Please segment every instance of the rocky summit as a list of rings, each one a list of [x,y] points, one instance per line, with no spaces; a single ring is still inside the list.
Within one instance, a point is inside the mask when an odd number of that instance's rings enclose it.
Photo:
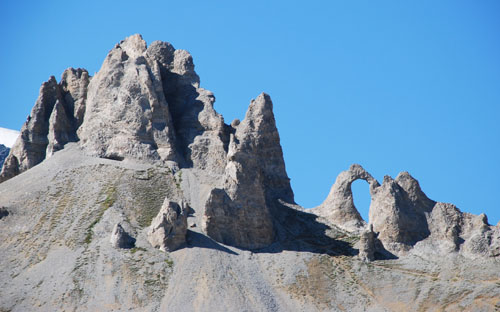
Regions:
[[[462,212],[452,204],[437,202],[427,197],[416,179],[404,171],[394,178],[386,176],[381,183],[357,163],[340,173],[323,203],[314,209],[305,209],[296,204],[286,169],[270,95],[263,93],[251,101],[244,119],[228,123],[214,110],[215,95],[201,86],[191,55],[165,42],[155,41],[148,46],[140,35],[133,35],[120,42],[108,53],[98,73],[91,77],[86,69],[66,69],[58,82],[54,76],[42,84],[39,97],[3,165],[0,175],[0,311],[381,311],[500,311],[500,224],[490,225],[484,214],[478,216]],[[369,220],[363,220],[354,204],[351,184],[360,179],[369,183],[371,199]]]

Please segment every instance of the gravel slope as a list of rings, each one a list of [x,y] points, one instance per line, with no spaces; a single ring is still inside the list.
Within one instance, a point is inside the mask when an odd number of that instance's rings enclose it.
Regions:
[[[257,253],[216,243],[200,232],[199,225],[203,213],[200,202],[190,201],[194,212],[188,220],[190,225],[187,246],[171,253],[165,253],[150,247],[145,238],[145,228],[160,207],[165,195],[175,199],[185,190],[191,190],[190,198],[202,198],[208,178],[200,178],[197,172],[186,170],[173,174],[169,168],[129,161],[117,161],[87,157],[72,143],[66,148],[37,166],[0,185],[0,205],[7,208],[9,215],[0,219],[0,311],[230,311],[498,311],[500,307],[500,263],[490,260],[471,261],[453,254],[446,258],[424,258],[411,254],[404,258],[363,263],[355,257],[357,237],[348,235],[329,224],[328,236],[349,245],[351,249],[340,250],[337,245],[326,246],[314,236],[278,243]],[[137,239],[135,249],[114,249],[108,241],[115,222],[121,222],[129,233]]]

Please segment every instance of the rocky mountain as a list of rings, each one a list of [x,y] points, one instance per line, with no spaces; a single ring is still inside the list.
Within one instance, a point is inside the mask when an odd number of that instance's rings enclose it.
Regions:
[[[59,82],[53,77],[41,85],[39,97],[8,156],[0,174],[0,311],[63,310],[92,311],[399,311],[494,311],[500,309],[500,225],[489,225],[485,214],[477,216],[462,212],[452,204],[436,202],[426,196],[416,179],[404,171],[394,179],[388,176],[380,183],[358,164],[339,174],[326,200],[318,207],[307,210],[296,204],[287,174],[270,96],[263,93],[251,101],[244,119],[227,124],[214,108],[215,96],[202,88],[190,54],[167,43],[156,41],[147,46],[139,34],[118,43],[107,55],[99,72],[92,78],[85,69],[66,69]],[[363,220],[354,205],[351,184],[359,178],[369,183],[372,200],[368,220]]]

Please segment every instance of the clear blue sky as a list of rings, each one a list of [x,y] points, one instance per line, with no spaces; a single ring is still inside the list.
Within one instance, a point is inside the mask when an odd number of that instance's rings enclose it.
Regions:
[[[2,40],[0,52],[0,127],[19,129],[36,100],[41,83],[53,75],[58,79],[66,67],[84,67],[92,74],[98,70],[108,51],[120,40],[134,33],[141,33],[146,41],[163,40],[191,52],[203,87],[213,91],[217,99],[215,106],[229,124],[233,118],[243,118],[250,100],[263,91],[269,93],[273,100],[288,172],[299,204],[310,208],[322,202],[339,172],[348,168],[351,163],[360,163],[380,181],[386,173],[394,177],[401,171],[408,171],[419,180],[424,192],[434,200],[454,203],[463,211],[488,214],[490,223],[497,224],[500,215],[500,1],[320,1],[260,1],[20,1],[6,0],[0,2],[0,33]],[[366,182],[355,182],[354,187],[356,205],[366,219],[369,202]]]

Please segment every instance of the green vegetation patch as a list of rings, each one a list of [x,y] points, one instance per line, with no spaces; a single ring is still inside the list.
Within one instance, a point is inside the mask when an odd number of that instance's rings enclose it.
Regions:
[[[134,247],[130,249],[130,251],[133,255],[134,254],[138,251],[142,251],[145,252],[146,250],[145,248],[139,247]]]
[[[92,241],[93,231],[94,226],[101,220],[103,215],[107,209],[108,209],[115,203],[117,199],[117,195],[116,186],[112,185],[114,186],[109,186],[107,187],[105,192],[104,192],[106,196],[104,200],[101,202],[97,212],[97,216],[94,220],[88,227],[86,231],[86,235],[84,241],[87,245],[88,244]]]
[[[174,264],[174,263],[172,259],[166,259],[164,260],[168,267],[168,268],[172,268]]]
[[[166,196],[174,192],[172,189],[174,185],[172,175],[154,170],[148,170],[149,180],[146,181],[142,180],[133,180],[131,184],[131,191],[134,204],[134,208],[137,222],[140,227],[144,228],[150,225],[152,220],[158,213]]]

